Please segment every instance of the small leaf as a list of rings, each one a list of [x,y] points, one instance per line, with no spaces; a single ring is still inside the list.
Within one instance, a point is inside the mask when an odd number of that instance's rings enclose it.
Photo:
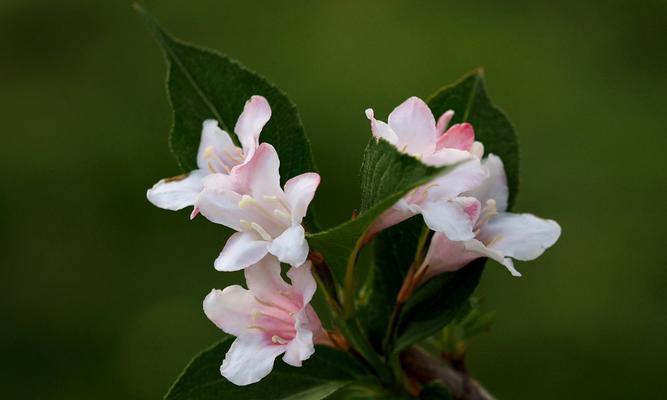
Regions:
[[[485,259],[478,259],[456,272],[444,273],[433,277],[419,288],[408,301],[404,307],[399,321],[397,338],[394,349],[395,353],[434,334],[451,322],[465,309],[469,307],[468,299],[473,293],[479,282],[484,266]]]
[[[371,139],[365,151],[362,167],[362,211],[359,216],[331,229],[308,235],[308,241],[312,249],[321,253],[328,264],[332,269],[335,277],[339,282],[344,282],[346,273],[350,265],[354,264],[363,237],[370,224],[387,209],[392,206],[409,191],[427,182],[437,175],[444,172],[446,168],[436,168],[425,165],[415,158],[397,151],[394,146],[383,140]]]
[[[246,386],[236,386],[220,375],[220,366],[234,338],[227,337],[209,349],[196,356],[186,368],[165,397],[166,400],[203,400],[236,399],[318,400],[326,398],[350,383],[362,378],[364,373],[358,363],[346,354],[326,347],[317,347],[314,355],[303,363],[302,367],[298,368],[287,365],[280,358],[276,359],[273,371],[260,382]]]
[[[216,119],[222,129],[229,133],[233,140],[237,141],[233,129],[246,101],[253,95],[263,95],[268,101],[272,110],[272,117],[261,132],[260,141],[273,144],[280,158],[280,174],[282,183],[298,174],[316,171],[309,142],[305,134],[297,109],[284,93],[261,76],[249,70],[238,62],[222,54],[179,41],[163,29],[155,19],[136,3],[135,8],[142,16],[148,29],[162,49],[168,66],[167,75],[167,89],[173,113],[173,123],[169,140],[171,150],[184,172],[197,169],[196,156],[199,146],[202,124],[207,119]],[[312,230],[317,228],[310,214],[306,222]]]

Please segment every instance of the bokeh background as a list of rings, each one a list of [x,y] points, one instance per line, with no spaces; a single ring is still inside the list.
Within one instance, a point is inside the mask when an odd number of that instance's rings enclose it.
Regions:
[[[518,266],[526,276],[515,280],[501,266],[489,264],[479,291],[486,309],[496,309],[499,316],[492,333],[473,340],[469,362],[471,370],[500,399],[660,398],[667,389],[667,316],[665,239],[667,182],[665,159],[667,116],[667,5],[661,1],[485,1],[322,1],[151,1],[143,2],[177,37],[224,51],[270,79],[287,92],[299,108],[324,180],[315,202],[326,225],[345,220],[357,205],[358,166],[370,129],[362,111],[371,105],[382,118],[409,95],[427,96],[476,66],[486,68],[489,92],[515,123],[521,140],[521,189],[516,209],[559,220],[565,231],[559,243],[539,260]],[[200,218],[190,223],[187,212],[171,213],[150,206],[144,192],[159,178],[179,173],[166,145],[171,116],[164,90],[165,63],[128,1],[6,0],[0,1],[0,164],[1,356],[0,388],[4,399],[155,399],[161,397],[189,359],[221,334],[201,312],[201,299],[212,287],[221,287],[239,276],[216,273],[211,264],[228,232]]]

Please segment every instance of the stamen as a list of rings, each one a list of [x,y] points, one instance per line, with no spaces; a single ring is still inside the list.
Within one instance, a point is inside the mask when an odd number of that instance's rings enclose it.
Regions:
[[[215,152],[213,146],[207,146],[204,151],[204,158],[208,160],[208,167],[213,173],[218,172],[212,166],[210,160],[211,159],[218,162],[223,168],[224,168],[225,172],[229,174],[231,170],[230,169],[226,164]]]
[[[250,227],[256,231],[262,238],[262,239],[266,241],[270,241],[273,239],[264,228],[260,225],[254,222],[251,222]]]
[[[476,227],[480,227],[487,222],[492,218],[498,214],[496,206],[496,201],[493,199],[489,199],[486,203],[476,224]]]
[[[266,201],[270,201],[274,202],[278,200],[278,197],[274,195],[263,195],[263,199]]]
[[[278,209],[274,209],[274,214],[278,217],[288,221],[290,220],[290,215],[287,213],[283,211]]]
[[[247,208],[252,205],[257,204],[257,202],[252,196],[245,194],[244,194],[238,204],[238,206],[242,209]]]
[[[283,345],[288,343],[288,340],[287,340],[276,335],[274,335],[273,337],[272,335],[271,341],[275,344],[279,344]]]
[[[491,246],[498,241],[504,237],[500,234],[494,236],[489,242],[484,245],[488,247],[490,247]]]
[[[241,218],[240,223],[243,229],[247,231],[251,231],[252,229],[251,223],[248,221],[244,219],[242,219]]]
[[[247,327],[248,330],[257,330],[261,332],[265,331],[263,330],[265,329],[261,327],[256,325],[252,325]]]
[[[254,321],[258,320],[264,314],[258,309],[253,309],[251,312],[251,319]]]
[[[245,160],[241,157],[242,153],[242,151],[240,154],[234,155],[230,153],[229,152],[228,150],[224,150],[223,153],[230,159],[239,163],[243,162]]]

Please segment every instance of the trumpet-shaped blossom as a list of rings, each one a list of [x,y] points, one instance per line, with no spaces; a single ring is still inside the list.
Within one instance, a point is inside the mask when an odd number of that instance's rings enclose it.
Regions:
[[[370,121],[373,135],[377,138],[387,140],[399,150],[420,159],[423,163],[434,166],[443,166],[461,163],[451,171],[438,177],[429,183],[412,191],[379,217],[368,230],[365,240],[368,240],[381,230],[407,219],[416,214],[422,214],[425,222],[432,230],[445,233],[449,237],[455,240],[465,240],[474,238],[473,226],[469,215],[477,205],[475,199],[460,195],[482,184],[488,173],[480,162],[484,149],[482,144],[476,141],[473,127],[468,122],[448,126],[454,114],[452,110],[447,111],[436,121],[429,107],[419,98],[411,97],[393,110],[389,115],[387,123],[376,120],[372,108],[365,111]]]
[[[286,283],[280,275],[280,264],[276,258],[269,255],[252,267],[244,269],[248,290],[236,284],[221,290],[214,289],[206,297],[203,303],[204,311],[208,318],[226,333],[237,337],[228,351],[220,369],[222,375],[236,385],[245,385],[257,382],[270,373],[276,357],[284,353],[283,361],[290,365],[298,367],[314,353],[314,343],[330,344],[327,333],[323,330],[320,320],[309,303],[316,289],[316,283],[311,273],[311,265],[309,261],[299,268],[291,268],[287,274],[291,281],[291,285]]]
[[[478,207],[470,209],[469,218],[473,221],[475,237],[465,241],[456,241],[439,232],[435,233],[425,259],[423,267],[427,268],[424,279],[445,271],[455,271],[477,258],[488,257],[502,264],[515,276],[521,275],[515,268],[512,259],[527,261],[537,258],[557,241],[561,233],[561,228],[555,221],[539,218],[531,214],[518,214],[506,212],[508,204],[508,188],[503,164],[500,158],[492,154],[487,157],[484,163],[489,172],[489,176],[481,186],[463,195],[476,199]]]
[[[197,168],[184,176],[162,179],[146,192],[149,201],[158,207],[170,210],[179,210],[194,204],[197,197],[203,188],[203,177],[215,173],[229,174],[233,168],[246,162],[252,157],[259,144],[258,139],[262,129],[271,117],[271,109],[266,99],[261,96],[252,96],[245,104],[244,108],[238,119],[234,130],[242,146],[241,148],[236,146],[228,133],[218,127],[218,122],[214,120],[207,120],[203,122],[201,137],[197,155]]]
[[[305,173],[292,178],[286,182],[283,190],[280,186],[279,159],[275,150],[270,144],[262,143],[257,149],[253,157],[244,164],[236,167],[228,174],[215,173],[206,177],[203,184],[204,188],[198,197],[195,206],[195,213],[199,212],[213,222],[224,225],[237,231],[229,239],[215,262],[215,268],[224,271],[231,271],[245,268],[258,262],[268,253],[274,254],[280,261],[297,267],[305,262],[309,249],[305,236],[305,231],[301,224],[320,181],[320,176],[316,173]]]

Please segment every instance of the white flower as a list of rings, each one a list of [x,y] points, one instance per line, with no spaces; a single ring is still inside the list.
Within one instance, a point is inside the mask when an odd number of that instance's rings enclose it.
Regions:
[[[248,162],[235,168],[228,174],[211,174],[204,179],[204,188],[196,200],[195,209],[212,222],[221,224],[237,231],[229,239],[215,263],[215,268],[224,271],[231,271],[245,268],[256,263],[269,253],[277,257],[280,261],[297,267],[305,262],[309,249],[305,236],[305,231],[301,224],[320,181],[320,176],[316,173],[305,173],[292,178],[285,183],[284,190],[280,187],[279,167],[280,163],[276,150],[270,144],[262,143]]]
[[[474,199],[460,195],[478,186],[489,174],[481,165],[480,159],[484,152],[482,143],[474,141],[474,128],[468,123],[456,124],[448,128],[449,123],[454,114],[451,110],[444,113],[437,122],[428,106],[419,98],[411,97],[393,110],[386,123],[376,120],[372,109],[366,110],[374,136],[388,141],[401,151],[417,158],[426,164],[436,166],[452,165],[462,163],[451,171],[434,179],[430,183],[412,191],[379,217],[367,231],[366,240],[370,239],[381,230],[401,222],[417,214],[422,214],[425,222],[430,229],[444,233],[455,241],[474,238],[472,222],[467,214],[467,208],[474,207]]]
[[[238,119],[234,130],[243,148],[236,146],[227,132],[220,129],[216,120],[204,120],[197,157],[197,169],[184,176],[162,179],[146,192],[149,201],[158,207],[170,210],[179,210],[192,205],[203,188],[203,177],[213,173],[229,174],[233,168],[246,162],[252,157],[259,144],[258,140],[261,130],[271,117],[271,109],[266,99],[261,96],[252,96],[246,103],[242,112]]]
[[[203,305],[204,311],[210,320],[227,333],[237,337],[227,353],[220,369],[221,374],[236,385],[245,385],[257,382],[270,373],[276,357],[284,353],[283,360],[288,364],[298,367],[315,352],[314,343],[329,343],[328,337],[322,326],[318,317],[309,303],[316,289],[316,283],[311,274],[311,265],[309,261],[299,268],[291,268],[287,274],[291,281],[291,286],[282,280],[280,273],[280,264],[275,257],[268,255],[260,262],[244,271],[248,287],[248,291],[237,284],[221,290],[213,289],[205,299]]]
[[[518,214],[506,212],[508,204],[508,188],[502,160],[491,153],[484,163],[490,174],[483,184],[474,190],[463,194],[476,200],[478,207],[471,207],[469,214],[474,224],[474,238],[462,241],[455,241],[441,233],[435,233],[425,259],[423,267],[428,266],[424,279],[445,271],[455,271],[477,258],[486,257],[491,258],[505,266],[515,276],[522,275],[515,269],[512,259],[527,261],[537,258],[557,241],[561,233],[561,228],[555,221],[542,219],[530,214]]]

